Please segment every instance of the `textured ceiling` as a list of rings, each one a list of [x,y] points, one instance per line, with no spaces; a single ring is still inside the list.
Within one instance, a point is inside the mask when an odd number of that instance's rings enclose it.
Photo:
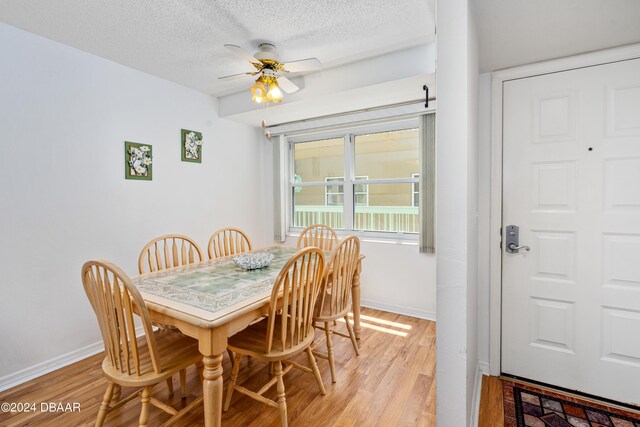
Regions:
[[[490,71],[538,61],[640,42],[640,0],[475,0],[474,4],[478,26],[480,55],[480,67],[482,71]]]
[[[219,96],[246,88],[250,83],[246,81],[221,82],[216,77],[246,71],[245,65],[222,46],[226,43],[237,44],[254,53],[261,42],[275,43],[284,60],[293,60],[316,56],[327,68],[430,41],[434,35],[433,11],[435,0],[314,0],[310,1],[290,0],[234,1],[184,0],[0,0],[0,21],[177,83]]]

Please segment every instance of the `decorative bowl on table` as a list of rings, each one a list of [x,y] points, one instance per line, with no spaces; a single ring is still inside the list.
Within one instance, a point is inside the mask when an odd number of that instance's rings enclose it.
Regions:
[[[251,270],[260,269],[268,266],[274,259],[274,255],[270,253],[254,253],[250,254],[243,254],[237,256],[232,259],[234,263],[244,270]]]

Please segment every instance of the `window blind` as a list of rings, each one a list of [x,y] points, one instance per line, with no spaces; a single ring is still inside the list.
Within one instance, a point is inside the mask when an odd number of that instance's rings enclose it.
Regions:
[[[273,151],[273,184],[274,206],[274,241],[279,242],[284,242],[286,238],[286,190],[288,181],[285,174],[286,168],[286,156],[287,152],[286,145],[286,138],[282,135],[277,135],[272,137]]]
[[[420,253],[435,253],[435,166],[435,152],[436,148],[435,133],[435,113],[421,115],[419,129],[420,135],[419,168],[420,166],[419,186],[420,190],[419,195],[419,218],[420,224],[419,241]]]

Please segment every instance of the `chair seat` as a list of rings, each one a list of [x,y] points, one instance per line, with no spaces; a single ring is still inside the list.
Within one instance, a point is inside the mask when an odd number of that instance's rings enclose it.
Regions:
[[[127,373],[125,368],[124,373],[112,366],[108,356],[104,359],[102,367],[105,375],[111,381],[124,386],[139,387],[158,383],[185,368],[202,360],[202,355],[198,349],[198,341],[173,330],[159,330],[154,333],[159,357],[163,370],[160,374],[154,371],[147,345],[145,344],[146,336],[137,338],[138,344],[140,363],[142,375],[137,376],[132,361],[131,365],[131,374]],[[126,362],[123,359],[123,363],[126,368]]]
[[[266,353],[266,340],[269,318],[265,318],[253,324],[231,337],[228,342],[228,348],[232,351],[238,353],[246,354],[267,362],[271,361],[284,360],[305,350],[314,339],[314,333],[308,334],[307,338],[296,345],[282,352],[282,340],[278,333],[274,333],[273,340],[272,349],[270,353]],[[275,331],[281,331],[281,316],[277,316],[275,323]],[[287,335],[287,346],[291,341],[291,337]]]
[[[330,311],[331,301],[331,294],[328,292],[324,294],[323,299],[322,311],[319,310],[320,306],[320,301],[316,302],[314,314],[314,321],[321,322],[331,321],[343,318],[347,315],[351,306],[351,301],[344,310],[332,314]]]

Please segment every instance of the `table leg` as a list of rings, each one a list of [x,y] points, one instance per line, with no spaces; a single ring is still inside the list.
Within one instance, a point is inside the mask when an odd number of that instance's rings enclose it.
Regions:
[[[354,331],[356,339],[360,339],[361,326],[360,323],[360,278],[362,262],[363,261],[359,260],[354,275],[352,285],[352,306],[354,322]]]
[[[212,356],[204,356],[203,359],[204,366],[203,377],[204,419],[206,427],[216,427],[221,426],[221,415],[223,392],[223,381],[222,376],[223,370],[222,365],[223,355],[220,354]]]

